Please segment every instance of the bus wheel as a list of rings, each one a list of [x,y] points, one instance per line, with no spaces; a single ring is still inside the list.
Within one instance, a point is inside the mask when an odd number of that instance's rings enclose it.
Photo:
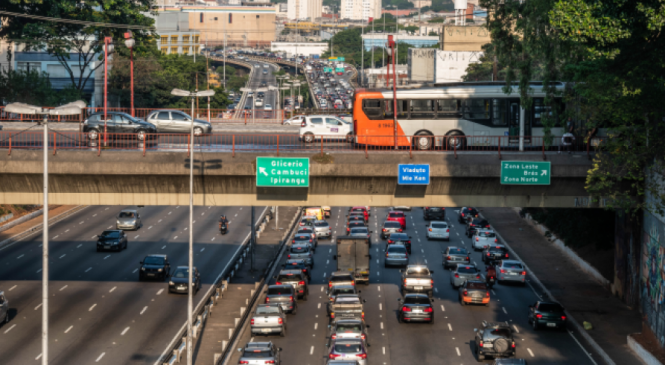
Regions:
[[[457,149],[458,150],[462,150],[464,147],[466,143],[465,142],[465,136],[460,132],[454,131],[449,133],[446,137],[447,137],[448,148],[451,150]]]
[[[433,137],[429,134],[425,132],[419,132],[416,136],[412,137],[414,138],[414,147],[419,150],[430,150],[433,144]]]

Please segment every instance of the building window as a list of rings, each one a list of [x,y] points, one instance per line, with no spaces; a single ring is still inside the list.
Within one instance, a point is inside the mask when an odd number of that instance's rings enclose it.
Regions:
[[[34,72],[40,72],[41,74],[41,62],[17,62],[17,70],[21,71]]]
[[[168,47],[163,46],[162,48],[161,46],[161,50],[162,54],[167,54],[168,52]]]
[[[195,46],[194,49],[194,51],[197,55],[199,52],[199,46]]]
[[[194,43],[197,43],[198,45],[199,41],[199,37],[200,36],[196,35],[194,37]]]
[[[161,44],[167,44],[168,42],[168,36],[161,36],[160,38]]]
[[[189,43],[190,41],[190,36],[188,35],[183,35],[183,43]]]
[[[171,47],[171,54],[178,54],[178,48],[176,45],[175,47]]]
[[[256,17],[258,20],[260,16],[258,15],[256,15]]]
[[[204,14],[202,13],[200,13],[200,23],[203,23],[204,21]]]
[[[178,36],[176,35],[174,36],[173,34],[171,37],[171,44],[177,44],[178,42]]]

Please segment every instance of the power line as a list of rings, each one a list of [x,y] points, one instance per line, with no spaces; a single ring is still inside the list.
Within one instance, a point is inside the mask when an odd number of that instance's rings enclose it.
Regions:
[[[132,25],[126,24],[104,23],[100,22],[95,22],[79,20],[58,18],[11,12],[5,11],[0,11],[0,15],[15,17],[28,18],[30,19],[69,24],[82,25],[111,28],[133,29],[142,30],[154,30],[156,29],[152,26]]]

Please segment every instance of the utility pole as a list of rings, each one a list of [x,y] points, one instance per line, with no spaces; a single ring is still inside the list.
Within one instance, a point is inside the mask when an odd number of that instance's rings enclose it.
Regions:
[[[251,253],[250,257],[251,259],[251,263],[250,272],[254,272],[255,255],[256,235],[255,214],[255,207],[251,206],[251,243],[250,241],[251,247],[250,249]]]

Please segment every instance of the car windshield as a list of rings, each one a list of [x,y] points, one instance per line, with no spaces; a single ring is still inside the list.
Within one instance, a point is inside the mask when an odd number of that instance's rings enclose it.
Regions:
[[[187,268],[183,268],[181,269],[177,269],[173,275],[173,277],[178,278],[188,278],[188,270]]]
[[[361,324],[359,323],[339,323],[336,328],[336,332],[357,332],[361,331]]]
[[[523,268],[521,264],[519,263],[505,263],[504,261],[503,268],[513,269],[517,269],[522,270]]]
[[[407,275],[430,275],[430,273],[428,269],[423,267],[418,267],[420,268],[408,268],[406,272]]]
[[[384,223],[384,228],[399,228],[402,226],[398,223],[400,222],[389,221]]]
[[[480,231],[478,234],[478,236],[483,237],[492,238],[496,237],[496,234],[494,232],[484,231]]]
[[[478,272],[476,268],[473,266],[458,266],[457,271],[459,273],[470,274],[474,274]]]
[[[465,249],[461,248],[449,248],[449,254],[458,255],[466,255],[467,253],[467,251]]]
[[[349,228],[354,227],[364,227],[364,222],[354,221],[353,221],[349,223]]]
[[[309,233],[306,235],[298,235],[294,237],[294,240],[299,241],[308,241],[312,238],[311,237]]]
[[[468,282],[467,285],[467,289],[488,290],[487,289],[487,287],[485,283],[475,282]]]
[[[121,232],[117,231],[104,231],[101,235],[102,238],[109,238],[111,239],[120,237]]]
[[[406,248],[402,246],[396,246],[392,245],[388,247],[387,252],[392,253],[406,253]]]
[[[507,328],[498,328],[491,330],[491,334],[496,336],[505,337],[510,337],[511,335],[511,330]]]
[[[538,308],[539,311],[544,312],[563,312],[563,308],[559,304],[551,303],[541,303]]]
[[[304,253],[308,253],[309,251],[309,247],[305,246],[292,246],[291,249],[291,253],[295,253],[297,254]]]
[[[319,222],[315,222],[315,226],[320,227],[327,227],[330,225],[325,221],[317,221]]]
[[[334,347],[334,352],[339,353],[357,353],[361,351],[361,345],[356,343],[336,343]]]
[[[431,226],[432,228],[439,229],[447,228],[447,224],[443,223],[432,223]]]
[[[406,296],[404,300],[405,305],[406,304],[430,304],[430,303],[429,299],[425,296]]]
[[[135,213],[133,212],[120,212],[119,217],[120,218],[133,218],[135,217]]]
[[[503,252],[503,247],[496,247],[494,246],[489,248],[489,251],[494,252]]]
[[[144,264],[151,265],[160,265],[164,264],[165,259],[162,257],[146,257],[144,261]]]
[[[244,354],[243,355],[244,358],[263,358],[272,357],[270,351],[264,350],[245,350]]]
[[[392,213],[389,213],[389,217],[392,218],[403,218],[404,216],[404,214],[400,212],[396,212]]]
[[[268,289],[268,291],[267,295],[293,295],[293,289],[290,287],[273,287]]]
[[[355,289],[351,288],[342,288],[336,287],[338,288],[334,288],[332,292],[333,295],[348,294],[355,294]]]
[[[256,314],[279,314],[279,308],[275,306],[267,306],[265,307],[258,307],[256,311]]]

